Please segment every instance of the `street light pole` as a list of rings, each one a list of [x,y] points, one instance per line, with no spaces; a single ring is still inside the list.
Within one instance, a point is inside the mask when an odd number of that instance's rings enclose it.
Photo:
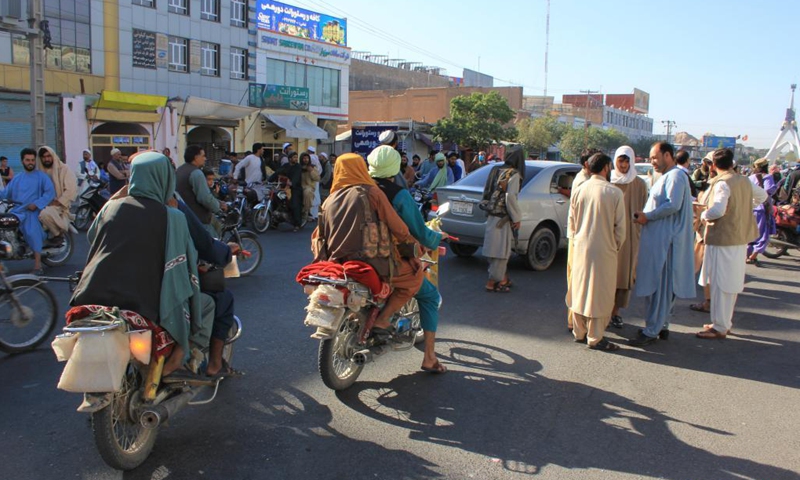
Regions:
[[[666,139],[667,143],[670,143],[670,137],[672,129],[677,126],[675,121],[671,120],[664,120],[660,123],[664,124],[667,130],[667,137]]]
[[[44,71],[44,55],[43,42],[40,27],[43,18],[43,0],[29,0],[29,28],[40,31],[34,34],[28,34],[30,57],[31,132],[31,139],[34,149],[46,144],[45,135],[45,94]]]
[[[585,90],[581,90],[580,93],[586,93],[587,97],[585,105],[584,126],[584,150],[588,148],[588,125],[589,127],[588,116],[589,102],[591,99],[591,95],[595,93],[599,93],[599,91]]]

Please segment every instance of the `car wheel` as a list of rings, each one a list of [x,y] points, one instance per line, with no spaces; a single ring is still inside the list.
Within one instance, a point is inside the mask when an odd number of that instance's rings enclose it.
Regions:
[[[531,270],[538,271],[543,271],[549,268],[556,256],[558,245],[556,235],[551,228],[545,226],[541,226],[532,234],[525,257],[526,267]]]
[[[465,257],[470,257],[475,254],[479,247],[475,246],[456,243],[450,241],[449,246],[450,250],[458,257],[467,258]]]

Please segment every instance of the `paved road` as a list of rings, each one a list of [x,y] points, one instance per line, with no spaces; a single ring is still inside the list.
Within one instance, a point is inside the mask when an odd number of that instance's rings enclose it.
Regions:
[[[123,475],[106,467],[94,449],[88,417],[75,411],[81,396],[55,390],[60,368],[49,348],[14,357],[0,356],[0,442],[2,479],[287,479],[300,478],[345,479],[499,478],[589,479],[665,478],[670,479],[800,479],[800,417],[795,410],[800,403],[799,258],[765,262],[765,268],[748,267],[747,292],[739,299],[733,335],[726,341],[701,341],[692,336],[705,319],[680,302],[669,339],[645,350],[626,348],[616,354],[596,353],[572,342],[564,326],[565,258],[562,253],[549,272],[527,272],[519,259],[512,261],[510,273],[518,286],[508,295],[483,293],[486,263],[479,257],[469,259],[445,258],[442,265],[444,303],[437,350],[451,371],[442,377],[419,373],[420,351],[393,354],[370,366],[351,390],[337,395],[323,387],[316,369],[316,346],[302,322],[305,299],[292,278],[308,260],[308,231],[301,234],[269,232],[261,237],[268,256],[255,276],[234,282],[238,314],[246,321],[245,334],[237,345],[236,363],[248,376],[223,384],[216,403],[184,410],[160,433],[155,452],[141,468]],[[637,300],[625,316],[632,323],[610,337],[633,336],[642,319],[643,303]],[[65,285],[54,284],[63,308],[69,300]],[[85,243],[73,261],[75,269],[85,254]]]

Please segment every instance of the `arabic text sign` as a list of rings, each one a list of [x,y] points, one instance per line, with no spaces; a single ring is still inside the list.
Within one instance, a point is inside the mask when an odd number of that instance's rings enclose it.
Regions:
[[[275,50],[293,55],[300,54],[311,57],[316,57],[331,62],[346,64],[350,64],[350,49],[333,45],[327,45],[298,38],[294,39],[283,35],[273,34],[266,32],[258,32],[258,48],[270,50]]]
[[[271,108],[289,110],[296,110],[305,111],[309,110],[309,104],[310,96],[308,88],[284,86],[280,85],[250,83],[249,88],[249,102],[250,106],[258,108]]]
[[[703,146],[708,148],[712,148],[716,149],[721,148],[726,148],[735,149],[736,145],[736,137],[703,136]]]
[[[382,132],[388,130],[397,130],[396,126],[391,127],[385,126],[353,126],[351,132],[352,152],[366,157],[373,149],[380,145],[379,137]]]
[[[263,30],[268,30],[302,38],[345,46],[347,42],[346,36],[347,24],[346,20],[295,7],[278,2],[261,0],[257,2],[257,28]]]

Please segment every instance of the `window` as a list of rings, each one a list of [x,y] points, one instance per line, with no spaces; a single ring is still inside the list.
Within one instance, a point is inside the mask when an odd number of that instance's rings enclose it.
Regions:
[[[271,59],[267,58],[267,84],[309,88],[310,104],[315,106],[340,107],[340,71],[333,69]]]
[[[231,49],[231,61],[230,78],[235,79],[246,79],[248,75],[247,76],[248,55],[247,50],[233,47]]]
[[[155,0],[132,0],[133,5],[138,5],[153,8],[155,8]]]
[[[189,9],[188,4],[189,0],[168,0],[168,11],[171,13],[175,13],[183,15],[189,15]]]
[[[188,70],[187,66],[188,56],[188,40],[183,38],[170,36],[169,39],[169,53],[168,66],[169,70],[179,72],[187,72]]]
[[[220,0],[201,0],[201,19],[217,22],[219,22],[220,10]]]
[[[90,0],[45,0],[44,5],[44,13],[51,35],[51,43],[54,47],[44,52],[45,66],[50,69],[64,70],[81,73],[91,73],[91,43]],[[28,42],[23,36],[12,36],[12,60],[14,64],[29,65]]]
[[[231,0],[230,8],[231,14],[231,25],[239,27],[246,27],[248,18],[247,11],[248,13],[246,0]]]
[[[219,76],[219,45],[202,41],[201,46],[202,57],[201,62],[201,74],[208,76]]]

